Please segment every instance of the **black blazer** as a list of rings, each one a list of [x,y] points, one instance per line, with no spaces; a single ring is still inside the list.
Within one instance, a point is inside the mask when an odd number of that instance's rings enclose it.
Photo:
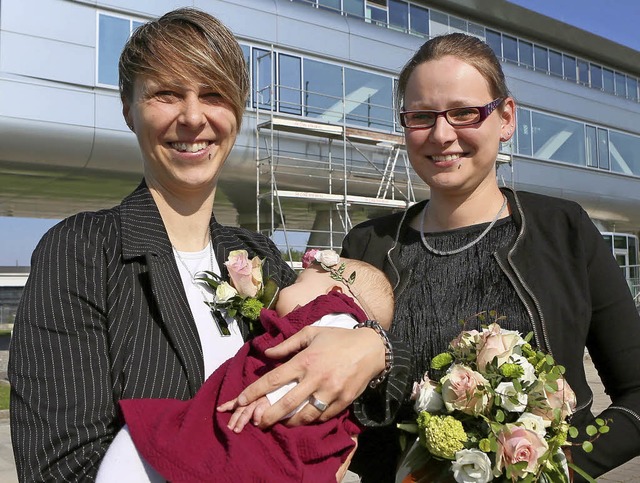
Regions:
[[[169,239],[152,196],[144,183],[113,209],[72,216],[52,228],[41,240],[32,257],[31,270],[16,317],[10,351],[9,374],[11,385],[11,434],[20,481],[92,481],[110,443],[121,426],[118,401],[123,398],[191,398],[203,383],[203,355],[195,323],[182,286]],[[279,251],[268,238],[245,229],[221,226],[212,216],[210,226],[216,257],[221,268],[231,250],[241,249],[265,259],[264,274],[284,287],[294,281],[295,274],[282,259]]]

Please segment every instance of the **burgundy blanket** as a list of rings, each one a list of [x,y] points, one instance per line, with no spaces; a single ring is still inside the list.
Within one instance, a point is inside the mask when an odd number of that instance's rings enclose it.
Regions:
[[[264,356],[264,350],[275,345],[329,313],[350,313],[359,321],[365,320],[365,315],[352,299],[338,292],[331,292],[290,313],[286,318],[280,318],[274,311],[262,309],[261,320],[266,332],[244,345],[235,357],[227,361],[210,376],[193,399],[186,401],[170,399],[136,399],[119,401],[133,440],[140,453],[163,477],[172,482],[216,481],[253,482],[335,482],[336,472],[354,446],[351,436],[361,433],[358,425],[350,419],[347,410],[327,422],[292,428],[279,423],[264,432],[249,423],[239,435],[234,433],[226,427],[232,413],[222,413],[215,410],[218,405],[234,398],[250,383],[278,364]]]

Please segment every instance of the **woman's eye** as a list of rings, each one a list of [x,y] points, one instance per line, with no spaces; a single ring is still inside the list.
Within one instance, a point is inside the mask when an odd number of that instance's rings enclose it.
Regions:
[[[219,103],[222,99],[222,97],[220,93],[216,92],[211,92],[203,95],[202,98],[208,102],[215,103]]]
[[[176,93],[172,91],[164,90],[163,91],[159,91],[155,93],[155,97],[160,100],[166,102],[170,102],[174,100],[178,97]]]

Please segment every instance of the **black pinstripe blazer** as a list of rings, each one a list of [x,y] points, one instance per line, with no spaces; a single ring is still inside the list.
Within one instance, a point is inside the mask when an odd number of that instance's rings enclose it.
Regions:
[[[191,398],[203,382],[203,355],[195,324],[182,286],[169,239],[153,199],[144,182],[117,207],[94,213],[81,213],[64,220],[45,235],[33,254],[31,272],[17,313],[10,351],[9,374],[11,385],[11,434],[20,481],[91,481],[107,448],[121,425],[117,403],[122,398]],[[245,229],[222,226],[212,218],[210,226],[216,257],[222,270],[229,251],[246,248],[250,255],[265,258],[264,273],[283,287],[293,282],[295,274],[283,261],[277,248],[268,238]]]

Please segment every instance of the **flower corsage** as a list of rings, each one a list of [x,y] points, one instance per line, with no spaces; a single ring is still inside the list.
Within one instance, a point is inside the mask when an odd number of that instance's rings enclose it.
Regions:
[[[271,308],[274,304],[279,288],[274,281],[263,277],[263,260],[256,256],[250,259],[246,250],[236,250],[230,252],[227,260],[224,264],[228,271],[230,280],[226,281],[216,274],[207,270],[199,278],[211,287],[213,291],[213,301],[207,302],[222,336],[231,335],[226,320],[225,315],[235,318],[242,317],[248,326],[249,334],[254,337],[263,331],[259,321],[259,316],[262,308]]]

